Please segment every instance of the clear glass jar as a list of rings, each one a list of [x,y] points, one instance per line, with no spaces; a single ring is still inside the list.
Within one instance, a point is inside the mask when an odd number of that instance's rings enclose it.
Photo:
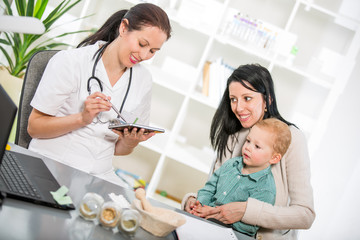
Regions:
[[[116,227],[118,223],[120,218],[121,210],[120,206],[116,203],[111,201],[107,202],[106,202],[102,205],[101,210],[99,216],[99,221],[102,226],[106,228],[112,228]]]
[[[104,201],[104,199],[99,195],[95,193],[91,192],[85,194],[80,204],[79,210],[80,216],[87,220],[93,220],[97,219],[99,213],[102,205],[103,205]]]
[[[123,233],[130,236],[134,236],[137,230],[141,223],[141,216],[139,212],[137,210],[133,209],[124,209],[121,214],[121,217],[118,225],[118,229]]]

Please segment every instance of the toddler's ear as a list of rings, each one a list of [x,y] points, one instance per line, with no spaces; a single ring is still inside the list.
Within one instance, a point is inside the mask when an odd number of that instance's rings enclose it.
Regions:
[[[274,153],[272,157],[269,162],[270,164],[274,164],[278,163],[281,159],[281,157],[282,157],[280,153]]]

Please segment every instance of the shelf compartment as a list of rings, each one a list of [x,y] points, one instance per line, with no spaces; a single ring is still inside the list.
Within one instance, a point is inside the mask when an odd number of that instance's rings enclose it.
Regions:
[[[223,95],[226,88],[228,79],[233,72],[235,68],[224,62],[222,58],[219,58],[212,62],[208,61],[204,64],[201,76],[200,75],[198,83],[195,87],[191,96],[193,99],[204,104],[213,108],[217,107]]]
[[[212,50],[208,58],[209,61],[213,61],[218,58],[223,57],[224,62],[235,68],[241,65],[245,64],[254,63],[258,63],[265,67],[269,65],[272,58],[266,55],[267,53],[260,50],[256,51],[253,49],[248,48],[246,44],[229,39],[229,38],[218,36],[215,41],[213,45]]]
[[[200,0],[182,0],[177,9],[176,8],[176,13],[171,16],[171,19],[179,24],[183,27],[187,29],[192,29],[203,34],[208,36],[211,35],[214,30],[214,26],[217,24],[218,20],[221,16],[222,10],[224,8],[223,1],[213,0],[202,1]]]
[[[342,4],[343,0],[334,0],[330,1],[326,0],[314,0],[313,3],[313,4],[325,9],[326,10],[336,13],[338,12]],[[306,2],[303,3],[306,5]]]
[[[200,172],[205,173],[209,173],[211,165],[215,155],[211,149],[207,148],[199,149],[187,144],[176,142],[168,147],[167,151],[167,155],[176,161],[183,164],[195,169]]]
[[[185,114],[185,119],[180,128],[179,133],[173,142],[168,147],[166,151],[166,155],[169,156],[177,161],[194,168],[201,172],[208,173],[215,155],[210,144],[209,135],[211,122],[215,109],[205,105],[190,98]]]
[[[121,156],[114,156],[113,161],[113,165],[115,168],[119,168],[135,174],[143,178],[148,184],[150,180],[160,157],[160,154],[150,150],[140,145],[134,149],[131,155]]]
[[[169,194],[180,200],[183,198],[186,193],[193,192],[195,193],[201,188],[205,185],[207,178],[208,174],[206,173],[200,172],[193,168],[183,164],[170,158],[166,158],[165,161],[164,168],[161,174],[159,183],[157,189],[161,191],[165,191]]]
[[[311,82],[319,86],[330,90],[333,85],[332,81],[328,76],[324,76],[324,75],[317,72],[312,73],[308,71],[308,70],[302,67],[294,66],[293,65],[282,62],[276,61],[274,65],[280,68],[284,68],[293,73],[301,76]]]
[[[181,209],[181,202],[178,201],[180,200],[176,200],[160,195],[162,194],[156,193],[154,193],[151,198],[163,203],[168,204],[166,205],[171,206],[178,209]]]
[[[162,67],[167,57],[169,56],[180,61],[187,63],[195,68],[198,66],[200,60],[205,47],[208,40],[208,36],[191,29],[187,29],[181,26],[177,23],[172,21],[172,36],[168,41],[164,43],[160,51],[156,53],[156,54],[152,62],[155,66]],[[191,35],[193,37],[187,37]]]
[[[273,71],[271,72],[274,82],[278,108],[284,118],[297,125],[304,131],[309,132],[312,125],[309,123],[316,122],[321,113],[320,109],[322,109],[330,92],[330,89],[324,88],[310,81],[304,77],[284,68],[278,67],[274,67]],[[300,97],[305,96],[307,97]]]
[[[150,118],[153,123],[162,128],[171,130],[177,117],[178,111],[185,97],[175,92],[171,91],[160,85],[154,83],[153,90],[151,106],[151,114]]]
[[[156,152],[161,153],[166,145],[169,141],[170,135],[171,135],[171,131],[167,129],[166,128],[164,133],[157,133],[157,134],[146,141],[140,143],[142,146]],[[161,128],[161,126],[156,126],[155,124],[151,124],[150,122],[150,126],[159,127]]]
[[[209,140],[211,122],[215,112],[215,109],[192,99],[190,99],[187,108],[185,115],[185,119],[180,129],[179,135],[185,139],[183,140],[176,140],[180,143],[185,143],[199,149],[210,148],[211,150],[210,143],[210,138]]]
[[[335,23],[334,17],[318,11],[312,8],[308,11],[303,8],[299,8],[292,25],[290,31],[298,36],[296,44],[299,50],[293,62],[293,65],[304,70],[304,71],[311,72],[321,78],[331,83],[335,82],[335,73],[336,69],[331,67],[332,65],[336,65],[336,62],[342,62],[348,52],[351,42],[355,36],[355,32],[347,28]]]
[[[229,7],[237,9],[240,12],[252,18],[255,18],[272,24],[281,28],[285,28],[287,22],[292,9],[296,1],[280,0],[265,1],[261,0],[253,0],[251,1],[230,1]]]
[[[214,111],[215,111],[219,104],[219,101],[211,98],[209,96],[205,96],[205,95],[201,93],[201,88],[199,85],[198,87],[193,94],[192,97],[193,100],[205,105],[209,107],[214,109]]]
[[[170,58],[165,61],[169,62],[162,69],[156,66],[152,65],[148,65],[147,67],[150,71],[152,75],[154,83],[165,87],[170,90],[178,93],[184,95],[188,92],[193,81],[195,81],[195,75],[196,77],[195,69],[188,65],[183,64],[184,68],[188,71],[179,72],[181,68],[180,69],[178,64],[173,64],[178,62]],[[172,71],[171,68],[176,67],[175,65],[177,65],[178,67],[176,70]]]

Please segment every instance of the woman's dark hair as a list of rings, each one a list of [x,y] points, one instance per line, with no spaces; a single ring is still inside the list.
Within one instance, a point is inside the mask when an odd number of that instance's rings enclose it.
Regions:
[[[212,120],[210,134],[210,138],[212,146],[217,152],[217,156],[222,162],[222,158],[226,152],[226,147],[231,153],[232,151],[227,144],[229,136],[241,130],[243,127],[240,122],[232,111],[229,93],[229,85],[233,82],[238,82],[248,89],[262,94],[266,103],[266,111],[263,118],[266,119],[271,117],[276,118],[289,125],[295,125],[285,120],[280,114],[278,110],[275,96],[274,85],[271,75],[267,69],[258,64],[248,64],[239,66],[231,75],[228,79],[226,89]],[[250,87],[246,84],[250,84],[253,88]]]
[[[156,5],[149,3],[142,3],[134,6],[128,10],[121,10],[116,12],[111,16],[106,21],[100,29],[92,35],[83,40],[77,47],[80,47],[93,44],[100,40],[106,41],[107,45],[117,38],[119,34],[119,28],[121,23],[123,19],[128,19],[127,27],[129,32],[140,30],[145,26],[152,26],[157,27],[163,31],[167,36],[167,41],[171,36],[171,27],[169,19],[165,11]]]

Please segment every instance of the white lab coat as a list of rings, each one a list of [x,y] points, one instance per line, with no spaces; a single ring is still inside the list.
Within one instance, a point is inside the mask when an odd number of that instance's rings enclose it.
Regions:
[[[94,54],[98,49],[101,42],[96,43],[96,44],[76,49],[61,51],[54,56],[49,62],[32,101],[31,106],[44,113],[58,117],[64,116],[81,112],[83,108],[85,99],[88,97],[87,82],[91,75],[94,63]],[[32,139],[29,149],[68,165],[94,175],[101,177],[105,175],[113,174],[112,169],[112,160],[118,135],[108,129],[108,124],[93,123],[59,137],[48,139]],[[129,92],[122,112],[127,121],[132,122],[135,118],[139,118],[138,123],[143,124],[149,124],[151,96],[152,80],[149,71],[139,64],[133,66],[132,80]],[[101,58],[96,67],[95,76],[102,81],[104,95],[111,96],[112,103],[119,109],[123,101],[128,86],[130,70],[128,68],[118,82],[112,88]],[[102,113],[101,120],[114,119],[117,115],[112,109],[111,111]],[[97,88],[97,82],[91,80],[92,90]]]

